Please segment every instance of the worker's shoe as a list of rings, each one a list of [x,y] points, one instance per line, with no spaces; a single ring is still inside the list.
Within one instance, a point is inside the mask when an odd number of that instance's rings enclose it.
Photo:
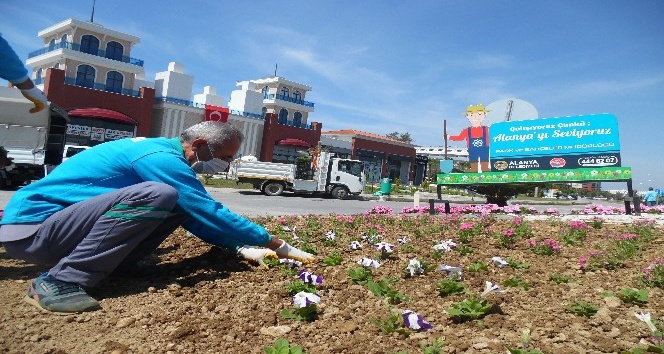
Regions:
[[[70,314],[99,309],[100,305],[98,301],[89,296],[80,285],[74,283],[70,283],[58,280],[44,272],[43,274],[32,280],[24,300],[28,303],[38,308],[57,314]]]

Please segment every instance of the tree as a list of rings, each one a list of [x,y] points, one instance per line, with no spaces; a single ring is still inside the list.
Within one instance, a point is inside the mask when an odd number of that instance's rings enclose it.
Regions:
[[[411,136],[408,132],[402,133],[400,133],[395,131],[391,133],[386,135],[386,137],[396,140],[411,144],[413,140]]]

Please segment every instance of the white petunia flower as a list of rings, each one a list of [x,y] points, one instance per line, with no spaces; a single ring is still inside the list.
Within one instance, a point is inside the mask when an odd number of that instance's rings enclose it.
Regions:
[[[385,242],[380,242],[373,245],[375,247],[379,250],[384,253],[392,253],[395,246],[389,243]]]
[[[325,234],[326,240],[331,241],[335,241],[336,237],[336,235],[333,230],[330,230]]]
[[[657,328],[656,327],[652,321],[650,313],[634,313],[637,318],[638,319],[645,323],[652,332],[656,332]]]
[[[492,257],[492,259],[491,259],[494,264],[495,265],[500,268],[504,267],[509,265],[509,263],[504,260],[500,257],[495,256],[497,257]]]
[[[503,293],[503,289],[497,284],[493,284],[492,282],[486,281],[485,282],[485,288],[481,295],[483,297],[487,295],[492,292],[499,293],[497,294]]]
[[[397,240],[399,244],[406,244],[408,242],[408,238],[405,236],[398,238]]]
[[[302,266],[302,262],[300,261],[295,260],[291,259],[281,258],[279,260],[280,263],[285,264],[290,267],[293,268],[297,268]]]
[[[350,248],[353,250],[357,250],[362,248],[362,244],[358,241],[352,241],[350,244]]]
[[[437,251],[443,251],[448,252],[452,251],[453,248],[457,247],[457,244],[450,239],[446,240],[444,240],[440,241],[440,243],[433,246],[433,249]]]
[[[302,308],[308,306],[312,304],[318,304],[320,301],[320,297],[316,294],[302,291],[298,293],[293,296],[293,305],[298,308]]]
[[[455,276],[458,281],[462,278],[462,268],[460,267],[456,267],[443,264],[444,265],[441,265],[435,270],[445,272],[447,276]]]
[[[409,272],[411,277],[415,275],[416,274],[424,274],[425,270],[422,265],[420,261],[416,258],[414,258],[409,261],[408,267],[407,265],[406,270],[407,271]]]
[[[380,262],[379,261],[362,257],[357,263],[363,266],[373,268],[377,268],[381,266]]]

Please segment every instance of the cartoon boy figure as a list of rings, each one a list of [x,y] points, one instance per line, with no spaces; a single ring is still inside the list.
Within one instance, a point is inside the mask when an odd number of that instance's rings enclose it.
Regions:
[[[486,117],[488,110],[487,111],[482,103],[477,105],[469,105],[465,112],[466,118],[470,121],[471,126],[464,130],[457,136],[448,135],[448,139],[455,141],[467,141],[467,146],[469,155],[470,169],[466,172],[486,172],[490,171],[489,154],[489,127],[481,125]]]

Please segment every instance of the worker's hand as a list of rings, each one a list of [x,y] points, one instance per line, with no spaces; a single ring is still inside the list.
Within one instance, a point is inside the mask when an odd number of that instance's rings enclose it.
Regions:
[[[34,114],[42,110],[48,106],[47,98],[43,92],[37,87],[33,86],[32,88],[28,89],[21,89],[23,96],[34,103],[35,107],[31,108],[29,112]]]
[[[238,254],[242,256],[245,259],[250,261],[257,262],[260,266],[264,268],[269,268],[264,262],[264,258],[278,258],[276,252],[269,249],[263,248],[259,248],[247,246],[243,246],[238,250]]]
[[[313,261],[315,257],[311,254],[298,249],[290,245],[285,241],[283,241],[282,245],[275,250],[276,254],[281,257],[292,259],[299,261],[305,264]]]

